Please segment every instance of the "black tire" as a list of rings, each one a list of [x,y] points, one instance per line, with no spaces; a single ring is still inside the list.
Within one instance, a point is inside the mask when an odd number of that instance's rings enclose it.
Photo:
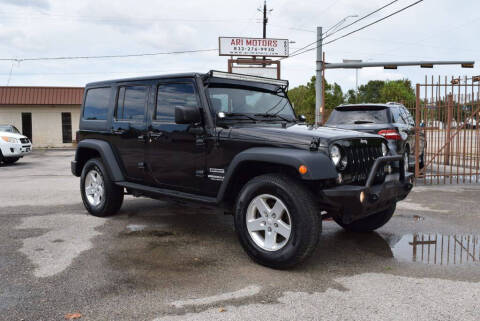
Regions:
[[[297,180],[284,175],[276,174],[267,174],[252,179],[243,187],[237,199],[235,207],[235,226],[238,237],[242,246],[249,256],[256,262],[265,266],[277,269],[284,269],[289,268],[304,261],[312,254],[316,247],[321,231],[321,223],[320,212],[312,195],[308,189]],[[257,245],[248,231],[246,221],[248,208],[251,201],[256,197],[263,194],[268,194],[278,198],[286,207],[291,218],[290,224],[291,228],[290,236],[286,241],[285,245],[278,250],[268,251]]]
[[[423,151],[419,158],[419,169],[423,169],[425,165],[424,162],[424,151]]]
[[[340,218],[334,217],[335,222],[348,231],[355,232],[370,232],[375,230],[381,227],[387,223],[392,217],[395,211],[396,207],[396,202],[391,207],[378,213],[371,215],[359,220],[346,224],[343,223]]]
[[[113,215],[118,212],[122,205],[124,197],[124,189],[114,184],[111,180],[101,159],[94,158],[87,161],[83,168],[81,176],[80,185],[81,194],[84,206],[91,215],[99,217],[104,217]],[[97,171],[102,177],[104,185],[104,196],[100,203],[96,206],[90,203],[87,197],[85,189],[85,181],[88,174],[91,170]]]
[[[12,164],[16,162],[21,158],[17,157],[4,157],[3,160],[4,163],[7,164]]]
[[[409,160],[410,158],[410,150],[408,144],[405,148],[405,150],[403,154],[402,155],[403,159],[407,158]],[[409,161],[408,160],[407,167],[409,172],[412,168],[412,166],[411,166]]]

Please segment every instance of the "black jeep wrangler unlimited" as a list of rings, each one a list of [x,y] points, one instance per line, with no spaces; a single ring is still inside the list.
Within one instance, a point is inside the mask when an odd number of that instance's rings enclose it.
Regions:
[[[374,230],[386,224],[394,213],[397,201],[404,199],[412,188],[411,174],[405,171],[402,156],[390,156],[386,141],[382,136],[340,129],[310,127],[304,124],[304,117],[296,115],[287,96],[288,81],[212,71],[206,74],[192,73],[98,82],[86,86],[79,131],[77,135],[78,147],[71,167],[73,175],[81,177],[81,195],[86,209],[94,216],[113,215],[120,210],[125,193],[156,198],[172,198],[207,203],[233,213],[238,238],[249,256],[259,263],[274,268],[287,268],[304,260],[314,251],[321,231],[322,217],[329,216],[345,229],[364,232]]]

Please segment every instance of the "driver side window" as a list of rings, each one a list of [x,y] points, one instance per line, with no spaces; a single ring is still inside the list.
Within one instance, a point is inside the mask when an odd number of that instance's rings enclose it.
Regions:
[[[193,83],[166,83],[158,85],[156,111],[154,115],[154,120],[166,123],[174,123],[175,115],[175,106],[189,106],[194,107],[198,106],[197,97]]]

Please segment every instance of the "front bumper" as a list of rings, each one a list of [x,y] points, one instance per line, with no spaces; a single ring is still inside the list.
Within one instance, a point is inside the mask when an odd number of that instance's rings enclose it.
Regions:
[[[32,148],[32,144],[11,143],[2,143],[0,147],[2,152],[3,157],[22,157],[27,154],[31,152]]]
[[[379,212],[390,207],[392,203],[405,199],[413,186],[413,173],[405,172],[403,164],[403,159],[401,155],[395,156],[387,156],[378,158],[373,165],[366,182],[365,186],[347,185],[342,185],[322,190],[321,193],[322,202],[330,209],[332,213],[340,218],[346,224],[356,220]],[[373,185],[376,173],[380,167],[386,164],[395,162],[400,162],[399,173],[387,175],[384,182],[380,184]]]

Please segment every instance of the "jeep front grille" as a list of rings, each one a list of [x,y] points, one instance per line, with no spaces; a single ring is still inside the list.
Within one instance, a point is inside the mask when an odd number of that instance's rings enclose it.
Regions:
[[[30,143],[28,138],[20,138],[20,140],[22,144],[26,144]]]
[[[341,143],[340,144],[348,158],[348,164],[345,170],[342,172],[345,183],[362,185],[365,184],[374,162],[377,158],[382,156],[381,140],[368,140],[365,145],[365,140],[356,139]],[[385,175],[383,167],[378,170],[374,183],[378,183],[383,182]]]

